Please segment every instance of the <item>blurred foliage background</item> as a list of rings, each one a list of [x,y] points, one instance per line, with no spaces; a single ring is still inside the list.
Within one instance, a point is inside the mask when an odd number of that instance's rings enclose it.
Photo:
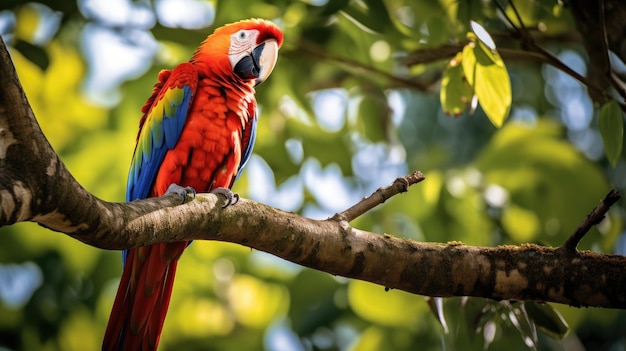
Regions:
[[[428,179],[353,222],[354,227],[424,241],[459,241],[473,245],[536,243],[559,246],[612,186],[626,193],[626,167],[623,150],[615,168],[606,159],[598,126],[598,110],[578,81],[550,66],[522,60],[505,60],[513,94],[509,116],[500,130],[492,125],[482,109],[458,111],[456,118],[443,114],[439,93],[442,75],[451,55],[420,64],[406,65],[406,57],[417,50],[440,50],[466,41],[470,20],[478,22],[492,35],[498,47],[523,49],[510,35],[496,3],[488,1],[327,0],[285,1],[116,0],[40,1],[4,0],[0,5],[0,29],[43,132],[80,183],[96,195],[110,201],[122,201],[141,109],[160,70],[187,60],[202,39],[218,25],[250,17],[272,18],[284,31],[286,40],[272,78],[256,89],[261,115],[254,157],[234,190],[247,197],[313,218],[326,218],[413,169],[422,170]],[[162,350],[343,350],[485,349],[616,350],[626,349],[626,314],[622,311],[459,298],[434,300],[303,268],[249,248],[220,242],[196,242],[183,255],[160,345]],[[28,222],[1,229],[0,260],[0,350],[98,350],[121,272],[120,253],[97,249]],[[542,45],[579,73],[587,72],[587,59],[569,12],[559,1],[513,1],[526,25],[536,31]],[[624,204],[623,200],[610,211],[608,219],[586,236],[580,248],[609,253],[626,253],[624,234]],[[502,9],[511,16],[511,4],[503,2]]]

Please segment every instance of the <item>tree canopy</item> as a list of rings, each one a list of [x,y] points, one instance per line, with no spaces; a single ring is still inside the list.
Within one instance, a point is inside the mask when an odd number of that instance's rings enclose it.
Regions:
[[[350,222],[353,227],[420,241],[490,246],[533,243],[557,247],[563,244],[590,210],[611,188],[626,189],[623,139],[624,79],[624,6],[618,0],[595,3],[539,1],[456,2],[452,1],[287,1],[209,2],[191,1],[118,2],[7,1],[0,6],[0,30],[41,129],[70,171],[87,190],[107,201],[122,201],[140,113],[160,70],[185,60],[215,26],[252,16],[275,20],[285,32],[285,42],[272,77],[256,89],[261,115],[254,157],[234,189],[244,197],[311,218],[329,218],[413,169],[423,171],[426,180]],[[351,350],[464,349],[568,349],[624,347],[626,313],[617,310],[471,298],[432,299],[304,268],[241,245],[211,241],[197,241],[183,254],[161,343],[162,350],[259,350]],[[120,252],[97,249],[29,222],[1,228],[0,263],[0,350],[98,350],[121,270]],[[609,211],[604,221],[585,236],[578,248],[605,253],[625,254],[623,199]]]

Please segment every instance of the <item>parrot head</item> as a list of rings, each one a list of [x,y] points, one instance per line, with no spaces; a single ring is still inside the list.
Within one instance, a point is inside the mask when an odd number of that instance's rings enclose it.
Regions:
[[[283,34],[277,26],[269,21],[261,19],[249,19],[225,25],[215,30],[200,46],[192,57],[191,62],[197,65],[201,65],[201,69],[208,70],[204,72],[230,81],[234,77],[254,86],[263,82],[271,73],[276,63],[279,48],[283,41]]]

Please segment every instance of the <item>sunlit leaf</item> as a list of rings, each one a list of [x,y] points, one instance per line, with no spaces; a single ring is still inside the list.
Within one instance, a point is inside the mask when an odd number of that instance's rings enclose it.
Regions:
[[[352,308],[356,314],[374,323],[386,326],[407,327],[414,324],[428,313],[428,306],[421,297],[401,291],[395,290],[386,291],[383,287],[367,282],[355,280],[349,283],[348,294],[348,300]]]
[[[62,326],[59,338],[59,342],[61,349],[71,351],[96,351],[102,348],[99,341],[101,333],[99,326],[94,321],[91,317],[90,313],[85,307],[78,309],[65,320]]]
[[[623,128],[623,113],[617,101],[612,99],[601,107],[599,117],[599,128],[602,138],[606,155],[609,161],[614,168],[617,165],[622,151],[623,143],[623,137],[624,133]]]
[[[554,35],[572,30],[563,19],[567,19],[571,14],[566,4],[562,2],[528,1],[526,0],[511,0],[506,8],[505,15],[511,20],[515,27],[519,28],[523,25],[527,28],[540,28],[545,35]]]
[[[455,116],[460,116],[465,110],[471,102],[473,94],[473,90],[466,80],[461,63],[463,59],[462,53],[458,53],[447,65],[442,78],[440,94],[440,100],[444,113]]]
[[[252,0],[246,7],[237,2],[220,2],[214,26],[252,16],[275,20],[286,34],[273,76],[255,91],[260,113],[255,151],[269,164],[278,184],[300,174],[304,161],[318,162],[322,171],[332,164],[342,167],[335,175],[356,185],[350,190],[361,196],[392,181],[404,167],[425,171],[427,180],[353,221],[353,227],[425,241],[461,241],[479,246],[534,241],[559,246],[594,204],[606,193],[616,174],[606,173],[604,163],[589,161],[580,148],[578,133],[566,133],[563,124],[536,114],[546,110],[546,92],[561,83],[551,80],[547,91],[541,66],[533,62],[503,62],[493,44],[527,50],[492,34],[504,30],[502,14],[491,1],[385,1],[381,0],[273,2]],[[539,339],[561,349],[569,343],[544,337],[563,338],[563,326],[547,312],[532,316],[530,303],[525,317],[522,308],[508,308],[505,303],[476,298],[447,298],[442,301],[449,334],[445,334],[421,297],[360,282],[354,282],[302,267],[290,274],[279,274],[280,266],[263,266],[249,258],[251,250],[243,245],[198,241],[185,252],[179,263],[174,291],[160,346],[160,350],[276,350],[281,346],[271,343],[269,329],[280,329],[280,337],[290,337],[304,348],[319,350],[483,350],[527,350],[523,337],[532,336],[532,325],[540,329]],[[121,200],[141,110],[161,70],[188,59],[212,28],[187,31],[157,25],[149,31],[162,46],[148,73],[121,86],[122,102],[110,110],[87,103],[80,94],[89,59],[81,56],[79,40],[90,40],[75,1],[46,2],[56,11],[63,11],[61,29],[39,32],[49,39],[45,45],[35,37],[44,19],[35,12],[19,14],[25,0],[12,5],[18,18],[14,34],[9,24],[6,42],[13,46],[11,54],[41,127],[67,166],[88,190],[109,201]],[[0,347],[18,350],[94,349],[100,345],[121,271],[119,252],[99,250],[29,222],[2,228],[1,262],[33,262],[44,271],[44,282],[23,309],[10,309],[0,303]],[[575,31],[570,9],[547,1],[513,0],[506,4],[506,16],[519,26],[513,4],[524,23],[539,38]],[[576,334],[580,340],[601,330],[607,348],[619,344],[622,311],[555,305]],[[324,129],[315,118],[311,92],[341,88],[349,93],[347,124],[334,130]],[[391,141],[400,159],[398,168],[372,169],[380,179],[354,171],[354,159],[363,137],[381,144]],[[442,62],[403,66],[402,54],[463,42],[466,30],[471,43],[442,74]],[[624,224],[619,217],[609,215],[600,227],[593,230],[580,245],[599,251],[614,252]],[[453,119],[441,118],[441,110],[454,114],[462,113],[476,97],[497,130],[474,118]],[[514,86],[517,116],[531,123],[505,122],[507,105],[508,73]],[[500,186],[509,196],[501,207],[486,205],[485,188]],[[441,95],[412,88],[406,80],[425,82],[435,89],[441,80]],[[296,161],[285,149],[290,139],[302,145],[302,154]],[[243,197],[255,179],[247,174],[235,183]],[[571,44],[552,40],[550,49],[557,53]],[[113,29],[125,34],[145,29],[121,25]],[[332,177],[320,177],[318,189],[328,189]],[[315,200],[306,189],[303,209]],[[123,54],[109,59],[124,66]],[[607,133],[617,141],[615,127]],[[589,129],[594,136],[598,130],[595,123]],[[117,1],[105,8],[116,11]]]
[[[189,337],[193,338],[204,337],[208,335],[227,335],[232,332],[235,326],[235,317],[232,312],[224,305],[214,300],[206,298],[197,298],[187,295],[187,299],[181,300],[175,304],[170,305],[171,308],[168,314],[168,318],[171,323],[167,323],[164,328],[163,333],[164,337],[169,337],[169,334],[179,337]]]
[[[506,207],[503,212],[502,217],[502,225],[507,234],[516,242],[523,243],[531,242],[536,240],[541,228],[541,224],[536,214],[532,211],[520,207],[513,204]]]
[[[476,64],[476,56],[474,47],[476,43],[471,42],[464,46],[462,53],[462,60],[461,65],[462,63],[463,72],[469,85],[473,88],[475,80]]]
[[[246,275],[239,275],[234,279],[229,287],[228,296],[230,302],[230,306],[239,323],[251,327],[259,328],[266,326],[275,318],[283,315],[286,311],[289,305],[289,296],[284,286],[261,281],[254,277]]]
[[[42,19],[41,13],[33,6],[24,6],[19,9],[18,14],[16,14],[18,18],[17,25],[15,29],[15,36],[26,41],[31,42],[33,39]]]
[[[385,336],[384,331],[380,328],[373,326],[366,329],[360,336],[358,340],[354,345],[353,350],[368,351],[376,351],[385,349],[388,346],[385,341]]]
[[[469,84],[473,89],[483,110],[494,126],[501,127],[509,112],[512,100],[511,86],[508,72],[502,60],[497,52],[488,48],[481,40],[477,40],[475,34],[469,34],[470,42],[463,48],[463,61],[462,65],[465,76]]]
[[[547,244],[558,245],[565,240],[589,210],[589,204],[594,203],[609,190],[609,185],[599,166],[586,159],[572,144],[562,139],[562,130],[558,124],[542,119],[535,124],[510,123],[498,131],[476,160],[476,165],[480,171],[486,184],[496,184],[506,189],[510,195],[511,203],[524,209],[530,209],[538,219],[541,236],[535,239]]]

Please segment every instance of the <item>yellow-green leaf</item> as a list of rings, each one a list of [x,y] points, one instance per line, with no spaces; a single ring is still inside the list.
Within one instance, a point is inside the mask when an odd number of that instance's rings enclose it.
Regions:
[[[489,60],[489,55],[484,51],[488,49],[481,43],[475,46],[475,53],[477,58],[476,63],[474,90],[480,104],[491,122],[497,127],[501,127],[509,112],[512,99],[510,81],[508,73],[498,54],[493,55],[499,60],[496,62]]]
[[[615,167],[619,159],[621,153],[623,141],[623,114],[616,100],[611,100],[602,106],[599,115],[599,128],[602,138],[606,155],[612,166]]]
[[[462,62],[463,72],[466,78],[468,84],[473,88],[475,80],[476,61],[476,57],[474,49],[475,42],[469,42],[464,48],[462,52]]]
[[[17,12],[17,18],[15,30],[15,36],[18,38],[26,41],[32,43],[37,31],[40,27],[42,20],[42,14],[38,11],[36,6],[26,5],[19,8]]]
[[[510,237],[516,242],[521,243],[532,242],[536,240],[541,228],[541,223],[538,217],[534,212],[512,204],[511,204],[505,208],[502,217],[502,225]]]
[[[429,314],[429,307],[424,303],[422,299],[403,291],[397,290],[392,290],[388,291],[382,287],[368,282],[354,280],[349,283],[348,288],[348,301],[353,311],[362,318],[376,324],[391,327],[410,327]],[[385,303],[372,303],[377,301]]]
[[[489,48],[484,42],[485,40],[489,45],[494,45],[484,28],[480,39],[473,32],[468,35],[470,42],[464,47],[462,68],[469,84],[473,89],[483,110],[494,126],[501,127],[509,112],[512,98],[510,80],[509,76],[503,61],[497,52]],[[479,26],[476,28],[483,28]]]
[[[468,83],[463,71],[463,67],[460,62],[463,62],[463,57],[460,51],[448,64],[443,74],[440,93],[440,99],[443,110],[447,115],[459,116],[463,113],[472,99],[473,95],[473,91],[471,87]]]

